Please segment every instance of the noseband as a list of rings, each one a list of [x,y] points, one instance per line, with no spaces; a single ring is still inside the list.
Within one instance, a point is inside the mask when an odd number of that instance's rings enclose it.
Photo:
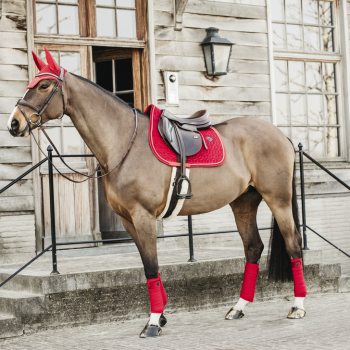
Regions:
[[[75,183],[81,183],[94,178],[101,178],[109,174],[119,167],[126,157],[129,152],[137,134],[138,124],[137,111],[134,107],[133,109],[135,116],[135,127],[134,132],[130,141],[127,149],[122,158],[116,166],[105,174],[98,176],[94,176],[100,166],[99,162],[92,173],[93,174],[85,174],[75,170],[68,165],[61,156],[54,144],[44,130],[45,126],[42,125],[42,115],[52,100],[54,96],[58,90],[60,85],[63,81],[64,73],[64,69],[60,66],[60,74],[59,76],[49,73],[44,73],[36,75],[35,77],[39,77],[44,75],[48,75],[52,76],[57,79],[57,81],[54,87],[48,96],[45,100],[41,107],[37,108],[37,107],[28,102],[23,99],[19,99],[16,105],[20,110],[27,122],[26,128],[28,128],[30,133],[41,152],[46,158],[46,154],[44,153],[32,132],[30,124],[37,126],[44,134],[53,148],[64,165],[74,172],[83,176],[87,178],[80,181],[74,180],[61,173],[49,158],[48,160],[59,174],[68,180]],[[21,106],[26,106],[36,111],[36,112],[31,114],[28,118]],[[61,89],[63,105],[63,110],[62,115],[57,119],[61,119],[65,113],[65,102],[63,88],[63,83]],[[40,118],[34,123],[31,119],[31,115],[36,115]]]
[[[45,76],[48,75],[52,76],[57,79],[57,81],[54,87],[48,96],[45,100],[41,107],[38,108],[23,99],[19,99],[17,102],[16,107],[18,107],[25,118],[27,122],[27,125],[30,131],[30,124],[40,127],[42,124],[42,115],[52,100],[54,96],[58,90],[60,85],[63,82],[64,70],[61,66],[60,71],[60,75],[58,76],[51,73],[44,73],[36,75],[35,77]],[[32,113],[28,118],[24,111],[21,107],[21,105],[26,106],[36,111],[36,113]],[[63,111],[62,115],[58,119],[62,118],[65,112],[65,102],[63,88],[63,84],[61,90],[63,105]],[[40,118],[34,123],[31,119],[32,115],[36,115]]]

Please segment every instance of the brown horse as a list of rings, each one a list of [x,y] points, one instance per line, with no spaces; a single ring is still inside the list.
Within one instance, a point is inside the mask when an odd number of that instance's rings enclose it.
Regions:
[[[275,217],[270,265],[270,277],[276,280],[291,279],[293,269],[296,300],[288,318],[302,318],[305,314],[303,303],[306,292],[301,264],[302,252],[297,216],[294,180],[294,166],[295,152],[290,142],[276,126],[261,120],[249,118],[236,118],[215,125],[225,144],[227,156],[224,165],[212,168],[195,168],[191,169],[192,199],[186,200],[179,214],[183,216],[207,213],[230,204],[243,244],[247,263],[240,301],[226,314],[226,319],[242,318],[244,307],[253,300],[259,260],[264,247],[257,228],[256,218],[258,206],[263,198]],[[32,105],[39,109],[54,88],[58,86],[58,93],[53,95],[46,109],[41,113],[42,123],[59,118],[63,112],[70,117],[76,128],[100,164],[102,173],[106,174],[119,162],[126,151],[135,128],[134,110],[117,97],[90,81],[66,72],[59,88],[57,65],[51,57],[47,58],[49,68],[56,69],[56,75],[47,76],[41,75],[29,88],[24,98],[28,105],[16,106],[7,124],[12,136],[27,137],[39,118]],[[122,219],[123,225],[138,247],[143,263],[151,300],[151,319],[140,336],[146,337],[159,335],[166,321],[162,313],[167,300],[158,272],[156,218],[165,208],[172,168],[157,160],[149,145],[149,116],[138,112],[138,133],[130,152],[118,168],[103,178],[103,192],[110,206]],[[39,70],[44,64],[36,60]],[[31,123],[27,120],[31,114]]]

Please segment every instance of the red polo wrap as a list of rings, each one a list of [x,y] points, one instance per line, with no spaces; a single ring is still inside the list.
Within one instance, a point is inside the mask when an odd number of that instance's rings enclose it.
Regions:
[[[164,305],[162,293],[161,280],[159,275],[158,278],[151,279],[147,279],[147,285],[149,293],[150,298],[151,310],[152,313],[163,313],[164,309]]]
[[[240,297],[245,300],[253,303],[254,297],[257,278],[259,271],[259,266],[260,265],[247,262],[246,261],[244,276],[241,292]]]
[[[160,281],[161,287],[161,291],[164,307],[167,303],[167,296],[162,282],[160,274],[158,272],[158,277]]]
[[[299,259],[291,259],[291,264],[293,276],[294,284],[294,291],[295,297],[306,297],[307,292],[305,283],[304,279],[303,270],[302,260],[301,258]]]

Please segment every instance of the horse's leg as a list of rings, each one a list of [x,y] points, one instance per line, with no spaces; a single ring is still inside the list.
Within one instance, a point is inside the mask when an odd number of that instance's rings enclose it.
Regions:
[[[149,292],[151,307],[151,314],[150,319],[141,333],[139,337],[152,337],[159,336],[162,330],[161,328],[167,323],[166,318],[163,316],[164,308],[167,302],[166,294],[158,270],[157,247],[157,242],[156,219],[147,212],[140,210],[132,218],[132,222],[122,218],[122,222],[126,230],[133,239],[138,248],[144,267],[145,275],[147,279],[147,285]]]
[[[306,312],[303,304],[307,293],[303,274],[301,238],[298,228],[298,215],[296,194],[294,178],[293,176],[293,186],[287,186],[283,189],[277,185],[274,190],[267,193],[261,192],[264,199],[275,217],[270,250],[270,256],[269,277],[277,281],[294,280],[294,291],[295,299],[294,304],[287,317],[290,318],[301,318],[305,316]]]
[[[246,259],[246,263],[243,283],[239,301],[229,310],[224,319],[235,319],[242,318],[244,315],[243,310],[248,303],[253,301],[257,276],[259,269],[258,263],[264,247],[257,228],[256,216],[258,207],[263,197],[257,192],[255,188],[250,187],[247,192],[243,194],[230,204],[234,214],[238,230],[243,242],[244,250]]]

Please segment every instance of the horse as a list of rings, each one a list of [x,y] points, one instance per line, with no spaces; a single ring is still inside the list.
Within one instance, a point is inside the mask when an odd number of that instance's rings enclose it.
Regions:
[[[32,130],[51,120],[59,118],[64,114],[68,115],[81,136],[98,161],[103,175],[103,192],[112,210],[119,215],[126,230],[135,242],[141,257],[147,282],[151,308],[150,319],[141,333],[141,337],[158,337],[167,321],[163,313],[168,299],[158,270],[156,217],[163,211],[166,203],[172,168],[158,160],[152,152],[149,142],[149,116],[134,109],[117,97],[89,80],[66,71],[57,64],[46,48],[47,65],[33,53],[39,73],[28,86],[25,96],[17,104],[8,121],[8,130],[14,137],[28,137]],[[226,161],[218,167],[195,168],[191,169],[192,198],[186,201],[178,215],[183,216],[202,214],[230,205],[243,243],[246,263],[240,298],[225,316],[228,321],[244,317],[244,309],[254,298],[255,287],[259,269],[259,260],[264,248],[257,226],[256,218],[259,205],[263,198],[273,214],[273,228],[270,241],[271,249],[269,256],[269,279],[276,281],[294,280],[294,303],[287,317],[295,319],[304,317],[306,313],[303,303],[306,293],[303,271],[301,243],[295,185],[295,151],[293,145],[277,127],[266,121],[245,117],[227,120],[214,126],[221,136],[226,149]]]

